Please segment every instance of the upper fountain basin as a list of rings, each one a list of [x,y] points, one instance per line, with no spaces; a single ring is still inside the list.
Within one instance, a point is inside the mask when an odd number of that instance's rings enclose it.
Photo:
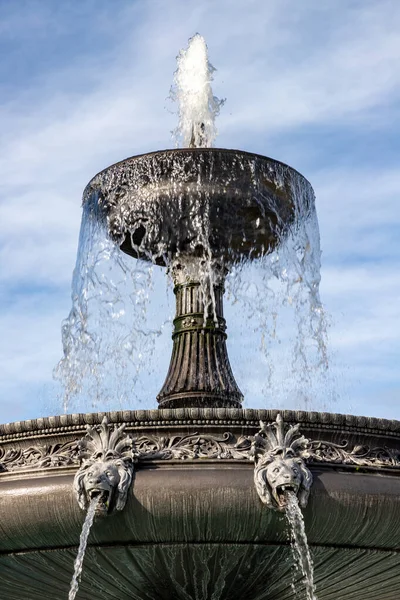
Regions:
[[[257,258],[273,250],[280,240],[299,219],[305,218],[314,205],[314,194],[308,181],[295,170],[284,164],[267,157],[242,151],[210,148],[187,148],[161,151],[132,157],[108,167],[93,178],[85,189],[83,202],[92,202],[98,213],[106,221],[109,234],[126,254],[150,260],[160,265],[169,265],[171,260],[182,254],[222,259],[228,264],[247,258]]]

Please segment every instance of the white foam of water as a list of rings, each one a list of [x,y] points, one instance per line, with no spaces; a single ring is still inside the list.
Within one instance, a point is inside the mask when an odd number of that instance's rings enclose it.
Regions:
[[[290,526],[292,541],[292,547],[293,557],[302,575],[304,583],[306,595],[306,600],[317,600],[316,591],[314,581],[313,562],[307,540],[303,516],[299,506],[297,496],[291,492],[286,492],[287,502],[285,512]]]
[[[75,598],[79,588],[80,579],[83,567],[83,563],[90,531],[94,521],[95,513],[99,498],[93,498],[90,503],[82,529],[80,537],[80,542],[77,556],[74,565],[74,573],[71,582],[68,600],[75,600]]]
[[[186,147],[213,147],[217,133],[215,120],[224,101],[219,99],[213,95],[211,84],[215,70],[208,59],[208,52],[206,43],[202,35],[196,34],[189,41],[187,49],[182,49],[177,57],[177,69],[174,75],[174,84],[171,90],[171,98],[177,101],[179,120],[178,126],[174,133],[177,144]]]

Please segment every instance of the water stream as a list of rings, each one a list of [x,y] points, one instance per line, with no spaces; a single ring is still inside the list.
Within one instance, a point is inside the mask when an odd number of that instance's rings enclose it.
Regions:
[[[99,498],[93,498],[90,503],[82,529],[80,537],[80,542],[77,556],[74,565],[74,573],[71,582],[68,600],[75,600],[75,598],[79,588],[80,579],[82,571],[84,558],[86,550],[89,534],[94,521],[96,508],[99,500]]]
[[[313,563],[306,535],[303,515],[298,502],[297,496],[291,492],[287,492],[286,516],[290,526],[290,530],[292,541],[292,551],[294,560],[297,567],[301,572],[305,588],[306,600],[318,600],[316,594],[316,590],[314,582]],[[297,592],[297,586],[294,584],[294,591]]]

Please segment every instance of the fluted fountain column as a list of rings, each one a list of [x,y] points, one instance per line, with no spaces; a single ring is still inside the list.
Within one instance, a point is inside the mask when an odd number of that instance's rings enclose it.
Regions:
[[[241,407],[243,396],[234,378],[229,361],[226,344],[226,322],[223,316],[224,268],[214,264],[207,279],[203,278],[200,284],[201,262],[192,258],[190,263],[176,262],[171,270],[175,286],[174,291],[176,298],[176,314],[174,321],[172,356],[167,376],[163,386],[157,397],[160,408],[175,408],[185,406]]]

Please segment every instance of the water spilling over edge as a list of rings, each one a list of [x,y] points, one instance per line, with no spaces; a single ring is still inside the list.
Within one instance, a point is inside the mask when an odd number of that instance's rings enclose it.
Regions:
[[[149,364],[156,337],[160,335],[162,327],[155,327],[148,320],[147,309],[151,292],[151,278],[157,263],[172,269],[178,252],[171,253],[171,244],[191,255],[203,248],[202,266],[199,270],[200,282],[206,290],[215,278],[215,234],[223,262],[231,271],[226,284],[229,299],[242,305],[263,344],[264,353],[269,361],[273,343],[279,340],[279,327],[285,320],[279,317],[280,305],[294,315],[296,338],[293,344],[290,376],[278,377],[279,385],[286,385],[285,395],[295,397],[300,405],[310,409],[313,403],[313,380],[317,372],[325,373],[328,367],[325,314],[319,298],[320,262],[319,236],[312,189],[309,183],[293,169],[271,160],[244,153],[214,150],[218,168],[213,165],[214,158],[203,162],[202,153],[211,153],[198,149],[195,160],[179,152],[161,152],[130,159],[109,168],[95,177],[85,191],[80,244],[73,282],[73,304],[70,315],[63,325],[64,356],[56,370],[56,376],[64,382],[66,403],[75,394],[84,393],[95,407],[98,400],[105,402],[121,397],[121,404],[131,401],[142,367]],[[279,241],[276,247],[262,256],[256,256],[259,251],[246,236],[247,222],[240,213],[247,204],[267,206],[277,225],[271,224],[267,215],[265,223]],[[212,215],[212,209],[221,210],[212,198],[221,189],[231,189],[232,199],[226,207],[222,229],[218,233],[218,218]],[[281,227],[287,205],[274,204],[276,197],[268,192],[269,186],[278,191],[285,189],[294,211],[293,223],[288,227]],[[127,235],[137,256],[143,256],[147,262],[126,257],[117,247]],[[272,389],[274,364],[261,375],[265,387]],[[246,190],[236,191],[233,171],[246,178]],[[263,219],[258,219],[254,232],[263,227]],[[135,242],[139,230],[140,240]]]
[[[321,261],[320,239],[314,192],[309,182],[296,172],[282,165],[282,171],[288,169],[292,197],[295,205],[295,217],[293,225],[280,236],[280,242],[274,250],[256,261],[237,263],[226,280],[227,297],[230,302],[232,316],[227,314],[240,325],[239,337],[244,341],[249,330],[253,332],[253,339],[258,341],[256,351],[248,347],[243,347],[243,360],[238,361],[238,368],[244,370],[254,366],[255,370],[251,375],[253,381],[247,394],[254,393],[254,387],[258,386],[268,404],[280,408],[292,407],[307,410],[327,410],[334,400],[333,383],[329,369],[328,333],[329,321],[319,295]],[[253,351],[255,355],[249,363],[245,360]],[[238,374],[239,381],[247,375],[243,372]],[[247,386],[241,384],[245,395]],[[257,359],[256,353],[263,357]]]
[[[99,404],[110,403],[119,408],[125,407],[138,397],[137,381],[143,365],[148,362],[153,352],[156,338],[161,334],[162,327],[152,327],[148,322],[147,313],[152,287],[153,268],[151,264],[131,259],[125,256],[109,237],[106,231],[96,198],[84,203],[77,258],[72,281],[72,306],[69,314],[62,324],[63,356],[54,371],[54,377],[62,383],[64,391],[63,398],[64,412],[70,410],[76,397],[83,398],[94,410]]]

